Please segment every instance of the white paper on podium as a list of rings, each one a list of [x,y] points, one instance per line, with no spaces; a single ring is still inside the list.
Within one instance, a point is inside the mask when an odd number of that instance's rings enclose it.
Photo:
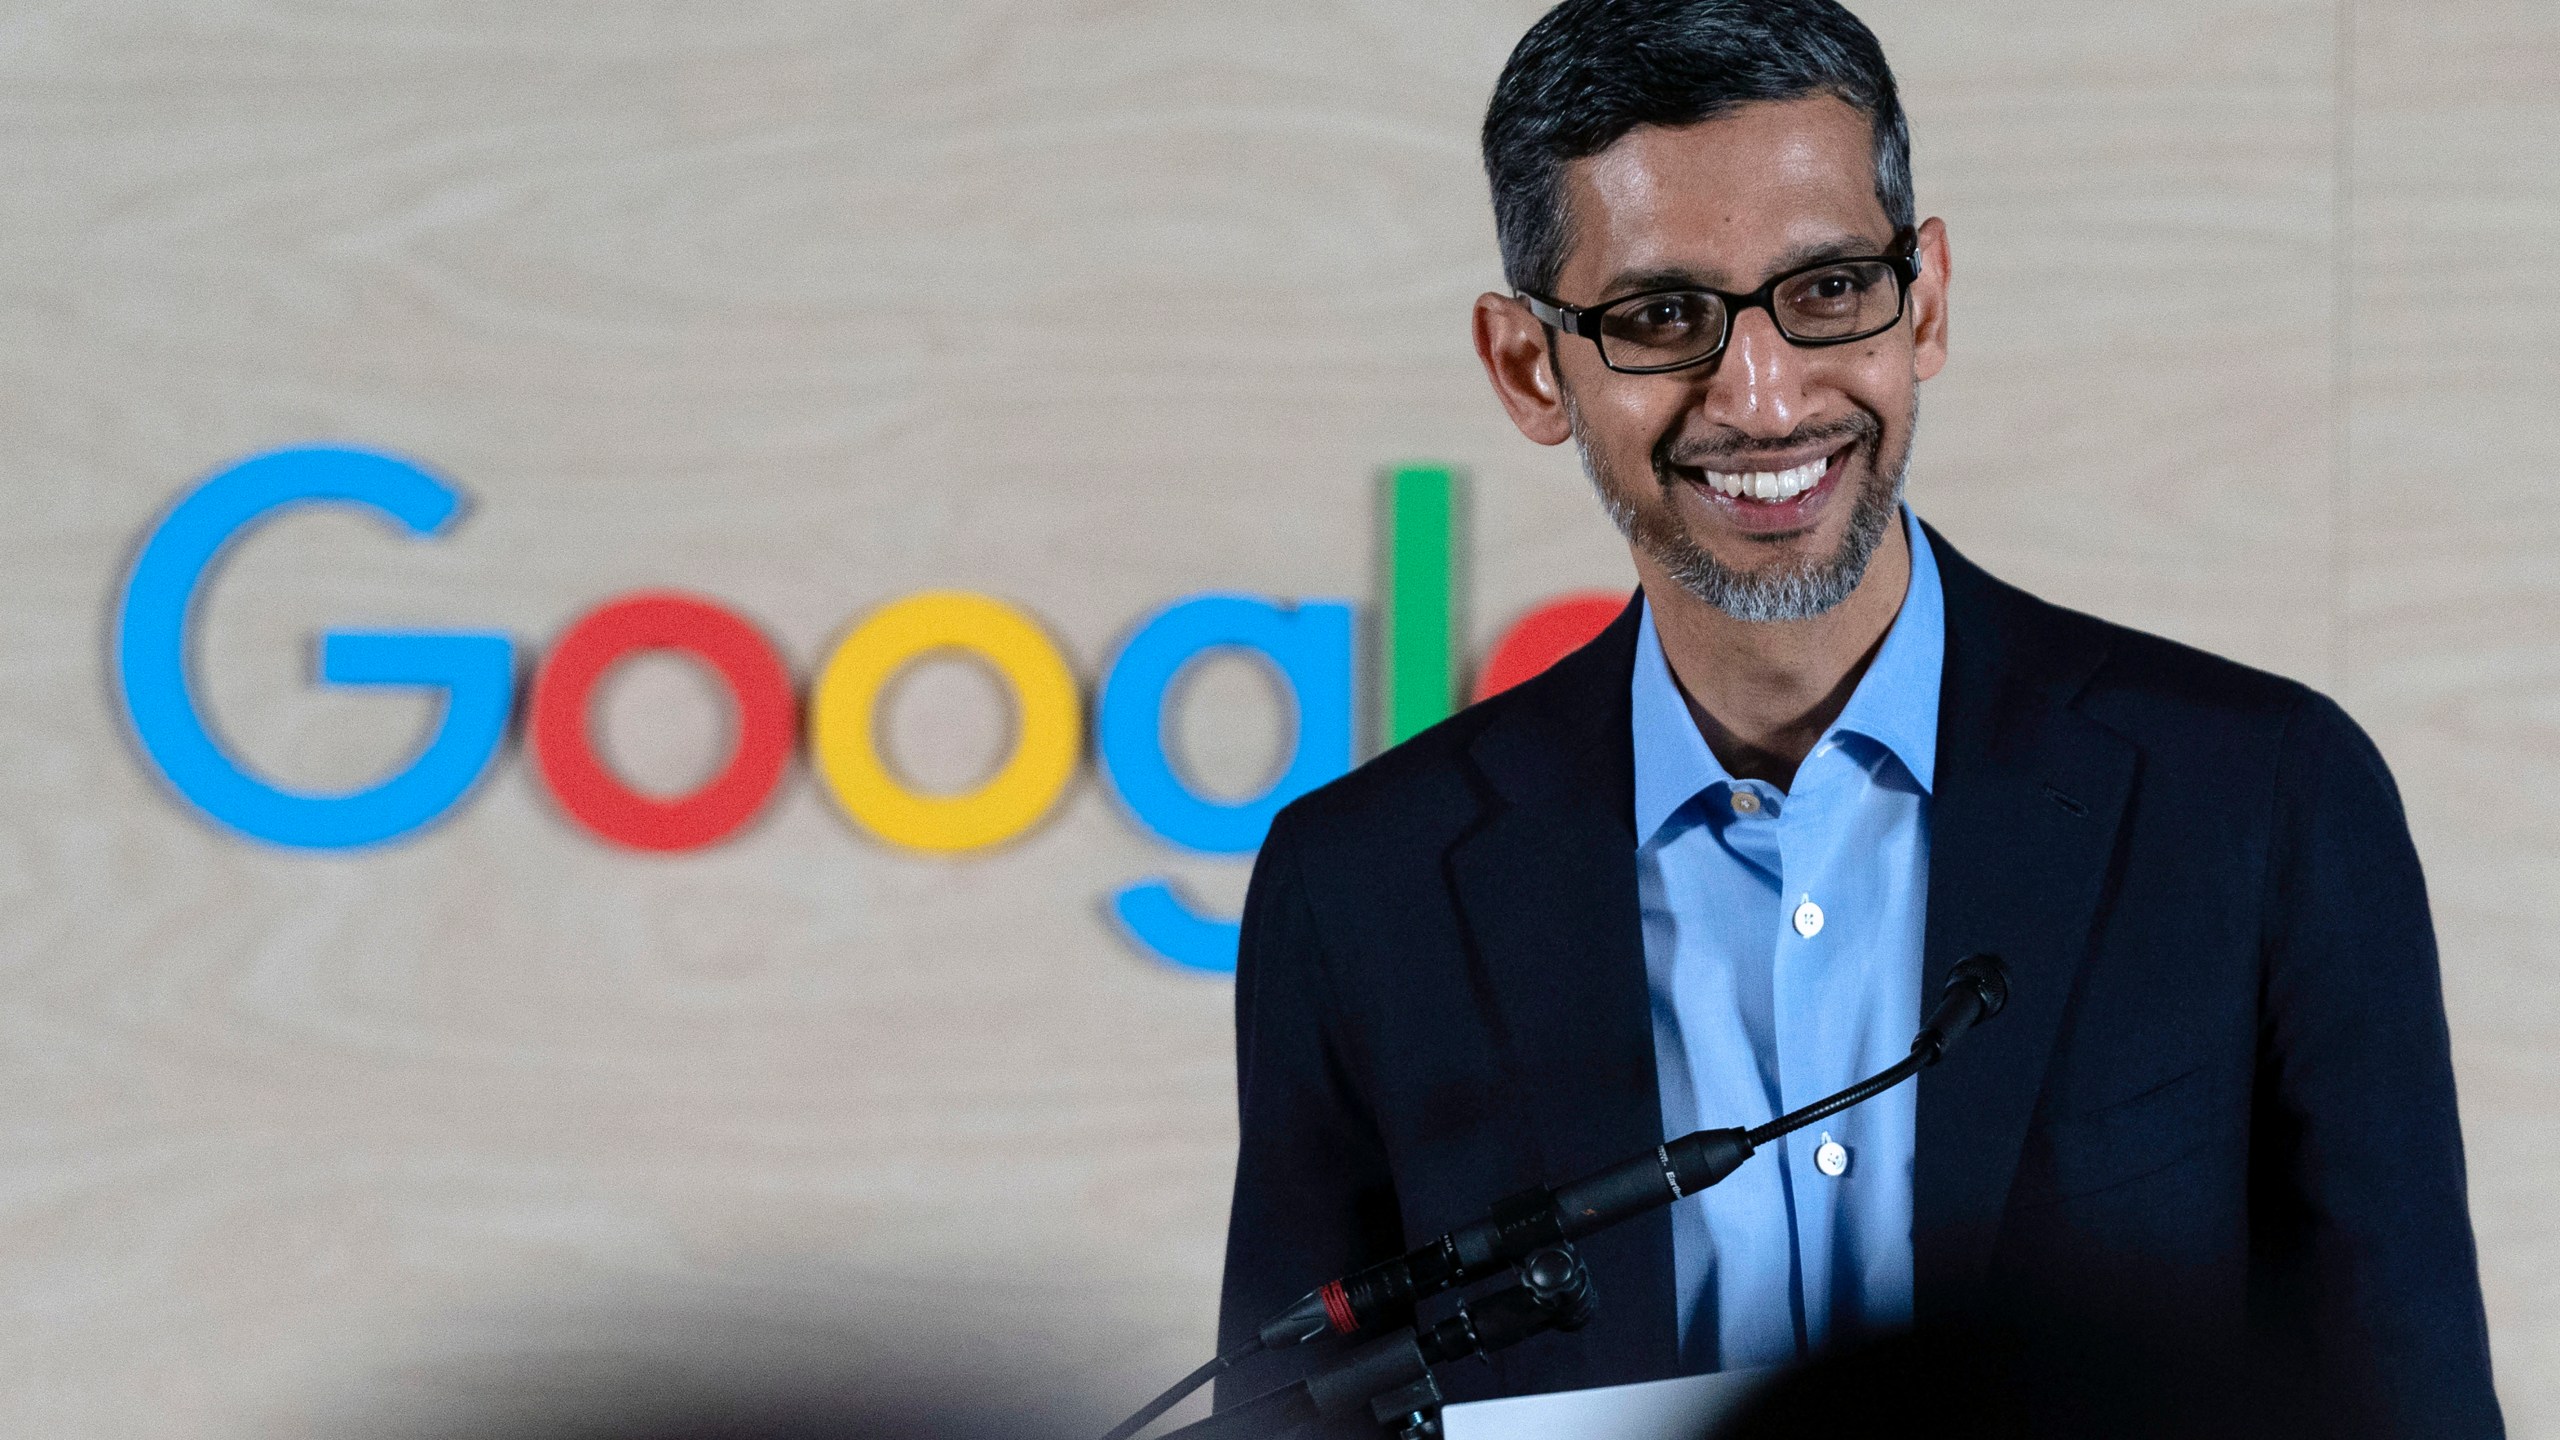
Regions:
[[[1452,1404],[1442,1410],[1445,1440],[1703,1440],[1709,1428],[1734,1411],[1770,1372],[1764,1369],[1746,1369],[1643,1383]]]

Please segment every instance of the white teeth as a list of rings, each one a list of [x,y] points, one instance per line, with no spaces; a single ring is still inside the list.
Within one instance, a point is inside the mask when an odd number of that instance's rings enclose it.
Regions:
[[[1702,472],[1708,483],[1720,493],[1734,498],[1749,497],[1767,503],[1795,498],[1818,485],[1829,466],[1829,459],[1816,459],[1786,472],[1762,472],[1732,473],[1709,470]]]

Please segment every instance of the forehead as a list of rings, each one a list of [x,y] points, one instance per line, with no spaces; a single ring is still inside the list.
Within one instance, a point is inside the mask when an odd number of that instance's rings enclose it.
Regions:
[[[1706,122],[1675,128],[1640,126],[1602,152],[1569,165],[1565,179],[1572,240],[1559,289],[1584,297],[1619,275],[1680,273],[1720,288],[1751,289],[1782,259],[1801,250],[1854,238],[1882,241],[1889,223],[1876,196],[1872,124],[1858,109],[1832,96],[1750,104]]]

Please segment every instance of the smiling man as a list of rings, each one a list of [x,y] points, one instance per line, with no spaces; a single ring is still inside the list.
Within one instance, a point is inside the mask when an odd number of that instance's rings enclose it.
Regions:
[[[1873,35],[1829,0],[1567,0],[1524,37],[1497,84],[1483,139],[1509,291],[1476,302],[1474,342],[1500,403],[1529,440],[1573,445],[1632,553],[1640,591],[1594,644],[1288,808],[1259,857],[1237,977],[1241,1138],[1221,1330],[1230,1347],[1313,1286],[1480,1216],[1497,1197],[1572,1178],[1700,1127],[1761,1124],[1896,1061],[1959,957],[1996,952],[2013,976],[2008,1008],[1941,1069],[1766,1149],[1720,1186],[1586,1241],[1599,1318],[1447,1378],[1456,1393],[1521,1393],[1791,1362],[1839,1342],[1937,1320],[2028,1336],[2037,1365],[2173,1356],[2176,1375],[2232,1374],[2288,1434],[2497,1435],[2437,970],[2422,882],[2391,780],[2367,739],[2333,703],[2297,684],[2037,601],[1978,570],[1902,505],[1921,386],[1947,362],[1952,261],[1946,227],[1915,217],[1906,122]],[[1297,1351],[1228,1378],[1230,1400],[1306,1362]]]

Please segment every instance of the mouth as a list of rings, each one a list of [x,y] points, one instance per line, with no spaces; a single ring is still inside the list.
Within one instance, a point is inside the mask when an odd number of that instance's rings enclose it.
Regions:
[[[1733,471],[1674,464],[1666,468],[1691,491],[1731,524],[1749,534],[1772,537],[1792,533],[1811,525],[1828,503],[1855,447],[1853,441],[1842,441],[1834,449],[1790,463],[1771,462],[1760,468]]]

